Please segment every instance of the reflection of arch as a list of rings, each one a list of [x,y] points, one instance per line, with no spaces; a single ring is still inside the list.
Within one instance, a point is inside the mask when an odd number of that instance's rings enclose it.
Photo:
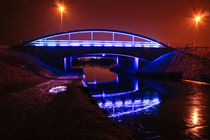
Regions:
[[[146,89],[147,88],[149,87],[146,87],[139,90],[137,86],[136,89],[132,90],[132,91],[118,92],[113,93],[109,94],[111,93],[105,94],[105,93],[94,95],[92,95],[92,97],[99,98],[116,97],[119,96],[126,95],[140,91],[142,91]]]
[[[35,40],[31,40],[24,43],[21,45],[28,46],[62,46],[60,47],[66,46],[70,46],[74,47],[78,46],[85,47],[91,46],[98,47],[144,47],[153,48],[168,47],[168,46],[162,43],[150,38],[140,35],[132,33],[114,30],[94,29],[90,29],[88,30],[78,30],[65,32],[49,35],[34,39]],[[94,40],[94,33],[99,33],[112,34],[112,40],[109,41],[105,40]],[[90,35],[90,39],[88,40],[73,40],[71,39],[71,35],[76,34],[80,34],[82,33],[89,33]],[[131,40],[129,41],[119,41],[115,40],[115,35],[121,35],[131,37]],[[68,39],[52,39],[56,37],[61,37],[64,36],[68,36]],[[144,41],[138,41],[135,39],[139,39]]]
[[[132,109],[128,111],[128,109],[125,110],[127,111],[121,112],[117,112],[113,113],[110,115],[108,116],[111,117],[119,117],[121,116],[130,114],[135,113],[146,110],[150,108],[154,107],[160,104],[160,102],[159,98],[156,98],[152,100],[146,99],[148,100],[139,100],[141,99],[137,100],[133,101],[133,102],[130,100],[124,102],[124,106],[122,103],[122,107],[120,105],[119,108],[131,108]],[[109,107],[114,110],[115,110],[114,108],[118,106],[114,106],[112,105]],[[120,102],[118,100],[118,105],[119,105]],[[108,108],[104,107],[102,108],[106,108],[106,109]],[[116,105],[116,102],[115,103]],[[100,104],[99,105],[100,107]]]
[[[155,106],[160,104],[161,101],[159,97],[157,96],[153,96],[155,95],[154,93],[152,97],[148,98],[137,98],[133,99],[128,95],[132,93],[130,92],[128,92],[124,94],[121,95],[125,95],[127,94],[127,98],[119,98],[120,95],[106,97],[106,96],[101,97],[97,97],[98,99],[98,105],[102,108],[103,108],[107,109],[110,114],[109,113],[109,117],[119,117],[121,116],[130,114],[146,110],[150,108],[156,107]],[[93,97],[95,97],[94,95]]]

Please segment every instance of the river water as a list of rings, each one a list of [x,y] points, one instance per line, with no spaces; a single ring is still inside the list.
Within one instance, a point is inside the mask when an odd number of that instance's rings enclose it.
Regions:
[[[109,70],[114,64],[115,62],[110,60],[106,61],[100,59],[89,63],[78,63],[72,68],[83,68],[85,76],[84,85],[90,87],[92,96],[97,98],[99,106],[108,110],[108,116],[133,131],[136,139],[142,138],[145,139],[161,139],[165,140],[194,139],[194,140],[201,139],[210,139],[210,86],[208,85],[183,81],[155,81],[137,78],[126,74],[118,74],[114,73]],[[105,62],[105,65],[97,63],[100,61]],[[86,59],[85,62],[90,61]]]

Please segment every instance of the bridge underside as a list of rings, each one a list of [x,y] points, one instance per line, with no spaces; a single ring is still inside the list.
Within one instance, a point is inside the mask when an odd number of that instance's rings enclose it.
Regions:
[[[44,61],[59,59],[59,58],[73,56],[88,54],[101,53],[118,54],[132,56],[145,59],[148,60],[153,60],[168,52],[172,51],[172,49],[170,48],[139,48],[131,47],[127,48],[117,47],[30,47],[26,46],[28,47],[21,47],[20,49],[26,53],[30,54]]]

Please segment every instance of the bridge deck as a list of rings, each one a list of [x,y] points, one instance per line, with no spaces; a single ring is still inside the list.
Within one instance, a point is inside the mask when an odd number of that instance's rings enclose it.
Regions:
[[[49,40],[41,39],[30,43],[29,46],[60,46],[64,47],[68,46],[72,46],[77,47],[75,46],[87,47],[91,46],[98,47],[137,47],[154,48],[160,48],[161,46],[161,45],[155,42],[141,41],[117,41],[99,40]]]

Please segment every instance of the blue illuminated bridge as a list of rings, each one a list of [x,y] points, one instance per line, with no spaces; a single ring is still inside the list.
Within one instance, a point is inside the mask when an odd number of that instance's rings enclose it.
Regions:
[[[21,50],[33,55],[46,62],[51,61],[62,58],[62,65],[65,72],[71,72],[72,68],[72,60],[83,57],[104,57],[111,58],[116,60],[116,69],[121,70],[135,72],[139,70],[152,61],[165,54],[173,50],[173,49],[162,43],[153,39],[140,35],[121,31],[111,30],[105,30],[96,29],[92,30],[79,30],[66,32],[45,36],[28,41],[18,46]],[[130,77],[124,77],[124,75],[118,75],[117,73],[116,80],[100,83],[96,81],[91,81],[87,82],[83,79],[84,86],[88,86],[91,90],[93,95],[91,96],[98,98],[98,103],[100,107],[105,108],[111,112],[109,115],[111,117],[118,117],[129,114],[150,109],[154,109],[155,106],[159,105],[161,101],[158,95],[159,91],[153,88],[146,84],[141,84],[140,80]],[[136,96],[135,100],[131,97]],[[144,92],[146,96],[142,96]]]
[[[153,39],[140,35],[132,33],[124,32],[123,31],[94,29],[95,30],[78,30],[66,32],[59,33],[51,35],[45,36],[28,41],[20,45],[23,48],[29,52],[45,60],[50,59],[54,59],[69,56],[81,55],[86,54],[101,53],[118,54],[131,56],[135,57],[142,58],[149,60],[153,60],[158,57],[167,52],[171,51],[171,48],[164,44]]]
[[[155,40],[139,35],[131,33],[119,31],[109,30],[80,30],[76,31],[73,31],[55,34],[46,36],[24,43],[24,45],[28,46],[47,47],[51,47],[55,46],[66,47],[64,46],[71,47],[81,47],[79,46],[86,47],[91,47],[89,46],[96,47],[133,47],[154,48],[167,47],[167,46]],[[76,35],[78,36],[76,38],[75,34]]]
[[[162,43],[150,38],[140,35],[121,31],[111,30],[105,30],[96,29],[92,30],[78,30],[59,33],[41,37],[31,40],[19,45],[18,48],[27,53],[32,55],[45,62],[47,62],[62,58],[65,58],[63,64],[64,62],[65,71],[72,70],[71,66],[72,60],[77,58],[86,56],[88,57],[92,56],[101,57],[107,57],[115,59],[117,63],[117,68],[122,70],[138,70],[150,62],[167,53],[173,50],[173,49]]]

